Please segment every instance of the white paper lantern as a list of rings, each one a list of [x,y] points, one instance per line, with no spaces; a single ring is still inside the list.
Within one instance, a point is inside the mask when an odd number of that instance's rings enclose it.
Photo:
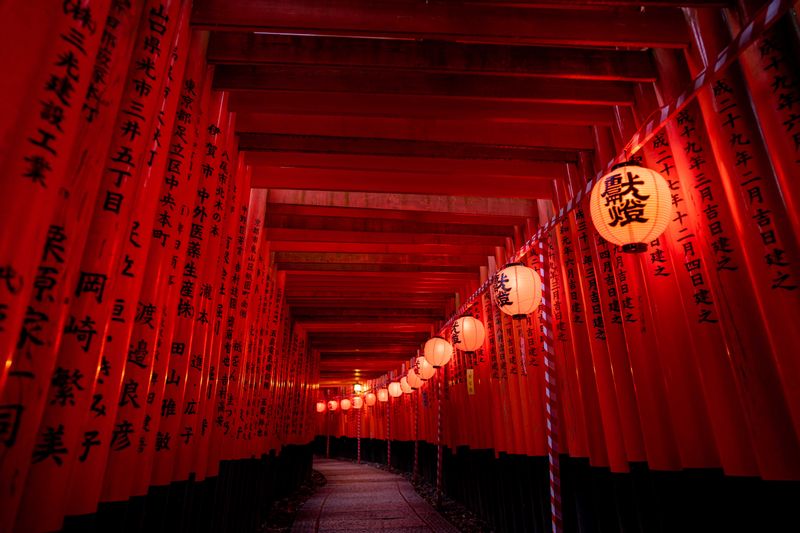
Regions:
[[[409,394],[413,392],[413,389],[409,383],[408,380],[407,376],[403,376],[400,381],[400,384],[402,392],[406,394]]]
[[[400,397],[403,393],[401,386],[399,382],[393,382],[389,384],[388,391],[390,396],[394,398]]]
[[[384,388],[383,388],[378,391],[378,395],[377,396],[379,401],[382,402],[387,402],[389,398],[389,394],[388,389]]]
[[[408,372],[406,378],[408,383],[412,389],[418,389],[422,386],[424,382],[416,372],[414,368],[410,368]]]
[[[350,409],[352,405],[351,401],[346,398],[341,400],[340,404],[342,411],[346,411]]]
[[[371,392],[366,394],[365,398],[365,402],[367,406],[372,406],[376,404],[377,398],[375,394]]]
[[[647,244],[658,238],[666,229],[672,217],[673,211],[671,192],[667,180],[656,171],[629,162],[617,165],[597,182],[591,191],[590,212],[594,226],[603,238],[611,243],[622,246],[623,251],[635,253],[647,251]]]
[[[318,413],[322,413],[326,411],[326,406],[325,402],[319,401],[320,402],[316,402],[316,412]]]
[[[471,316],[464,316],[454,321],[451,331],[451,340],[454,346],[462,351],[473,352],[479,349],[483,346],[485,339],[485,329],[483,323],[479,320]]]
[[[338,409],[339,405],[338,401],[334,400],[330,400],[328,403],[328,409],[331,411],[335,411]]]
[[[453,346],[446,340],[439,336],[434,336],[426,342],[423,350],[425,359],[435,368],[441,367],[447,364],[451,359],[453,352]]]
[[[541,278],[535,270],[520,263],[515,263],[508,266],[496,274],[492,288],[492,297],[494,302],[502,312],[518,319],[522,318],[536,310],[541,302],[542,288]]]
[[[424,357],[419,356],[416,361],[415,370],[418,376],[423,380],[428,380],[432,378],[435,374],[436,370]]]
[[[364,401],[362,397],[357,396],[353,398],[352,403],[354,409],[360,409],[364,406]]]

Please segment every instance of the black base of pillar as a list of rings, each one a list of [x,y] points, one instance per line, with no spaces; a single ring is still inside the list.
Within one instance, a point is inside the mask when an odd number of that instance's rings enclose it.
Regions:
[[[67,517],[62,532],[67,533],[225,533],[255,532],[262,528],[274,501],[289,495],[310,479],[312,470],[313,444],[301,445],[285,446],[278,455],[274,452],[257,458],[221,462],[219,475],[198,482],[194,478],[166,486],[151,487],[146,496],[133,498],[125,502],[102,503],[95,514]]]

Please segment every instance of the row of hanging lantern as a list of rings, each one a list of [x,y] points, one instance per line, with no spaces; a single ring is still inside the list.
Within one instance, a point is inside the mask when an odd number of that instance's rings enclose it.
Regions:
[[[641,253],[665,231],[672,217],[672,197],[667,180],[656,171],[639,166],[634,160],[616,165],[595,183],[591,191],[590,212],[595,228],[606,241],[619,246],[627,253]],[[413,392],[434,376],[437,369],[447,365],[453,354],[454,347],[471,354],[483,346],[486,334],[484,324],[468,314],[453,321],[451,332],[451,342],[440,336],[434,336],[425,343],[422,357],[417,358],[414,365],[405,376],[378,391],[378,401],[387,402],[390,396],[396,398]],[[539,307],[542,297],[542,280],[536,271],[521,263],[512,263],[496,273],[490,287],[492,299],[501,311],[517,320],[524,319]],[[343,398],[340,403],[335,400],[328,401],[327,410],[334,411],[340,407],[344,412],[350,408],[351,400]],[[360,409],[362,405],[361,397],[353,400],[353,408]],[[325,412],[325,402],[317,402],[317,412]],[[367,405],[374,405],[374,398],[371,404],[367,397]],[[519,340],[524,344],[524,335]]]

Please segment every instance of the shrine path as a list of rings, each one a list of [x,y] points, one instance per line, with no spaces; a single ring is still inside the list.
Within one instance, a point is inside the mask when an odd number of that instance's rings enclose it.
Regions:
[[[397,475],[365,465],[359,465],[349,462],[315,458],[313,466],[327,478],[327,484],[303,505],[298,512],[292,531],[298,533],[318,532],[365,533],[380,531],[389,532],[416,532],[455,533],[459,532],[417,494],[407,480]]]

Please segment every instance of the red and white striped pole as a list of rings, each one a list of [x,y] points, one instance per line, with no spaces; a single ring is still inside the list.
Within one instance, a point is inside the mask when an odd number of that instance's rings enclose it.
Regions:
[[[445,383],[445,372],[446,366],[441,367],[441,379],[437,384],[437,408],[438,412],[437,417],[437,468],[436,491],[436,504],[437,508],[441,508],[442,502],[443,470],[443,435],[442,404],[443,395],[442,394],[442,389]]]
[[[390,405],[391,401],[389,398],[386,403],[387,409],[387,431],[386,435],[387,443],[387,466],[391,469],[391,412]]]
[[[357,418],[357,463],[360,464],[361,462],[361,419],[363,407],[362,409],[358,409]]]
[[[332,412],[328,409],[326,420],[326,458],[330,459],[330,441],[331,427],[330,420],[332,416]]]
[[[415,397],[414,399],[415,403],[414,430],[414,454],[412,474],[412,479],[417,482],[419,475],[419,433],[419,399]]]
[[[540,276],[543,282],[541,324],[544,342],[546,413],[546,429],[547,447],[549,464],[551,521],[553,533],[561,533],[563,527],[562,516],[560,463],[558,442],[559,432],[558,403],[555,358],[553,343],[552,321],[547,270],[548,257],[545,242],[548,236],[544,235],[539,241],[539,252]]]

